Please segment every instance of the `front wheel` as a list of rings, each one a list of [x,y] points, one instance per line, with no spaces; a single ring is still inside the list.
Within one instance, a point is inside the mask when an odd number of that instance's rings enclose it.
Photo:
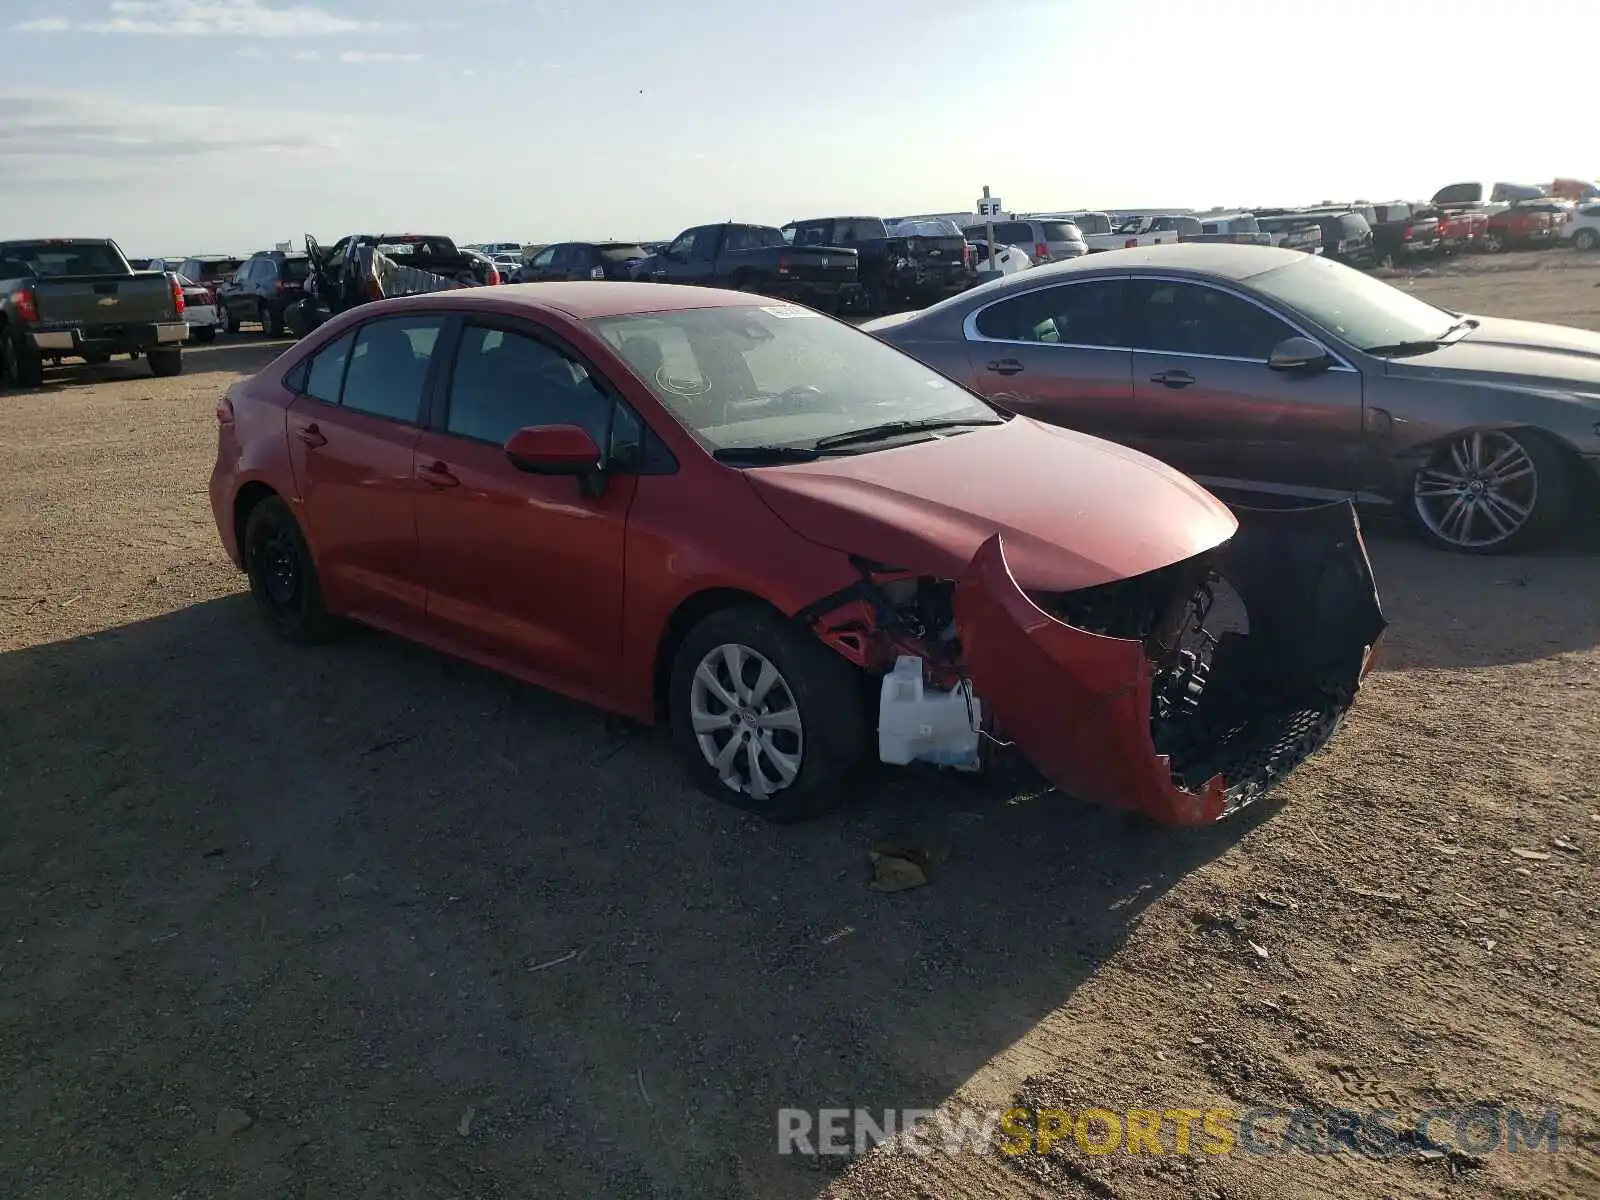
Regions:
[[[163,378],[177,376],[183,372],[183,360],[181,347],[160,347],[150,349],[147,354],[152,376]]]
[[[1574,246],[1577,250],[1588,252],[1600,247],[1600,233],[1591,228],[1584,228],[1577,231],[1573,239]]]
[[[1571,509],[1572,496],[1569,465],[1558,449],[1536,431],[1480,431],[1455,437],[1413,479],[1411,511],[1426,539],[1443,549],[1476,554],[1498,554],[1527,549],[1561,529]]]
[[[30,389],[43,387],[43,359],[35,348],[21,338],[0,332],[0,380],[19,388]]]
[[[777,823],[788,823],[823,813],[841,803],[843,781],[863,761],[871,728],[855,668],[775,611],[753,605],[721,610],[707,617],[687,634],[675,656],[669,686],[669,704],[674,740],[696,782],[711,796]]]
[[[236,327],[231,309],[225,304],[219,301],[217,307],[217,320],[216,329],[219,334],[231,334],[236,332]]]
[[[312,554],[288,506],[276,496],[264,499],[251,510],[245,526],[243,555],[253,598],[261,615],[275,633],[289,641],[306,644],[325,641],[336,632],[336,625],[326,608]]]
[[[1486,253],[1495,254],[1502,253],[1507,247],[1506,237],[1497,231],[1491,230],[1482,238],[1481,247]]]

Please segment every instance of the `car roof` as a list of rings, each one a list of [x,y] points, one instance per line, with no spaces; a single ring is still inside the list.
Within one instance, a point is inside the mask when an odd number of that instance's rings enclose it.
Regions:
[[[1305,260],[1305,252],[1262,246],[1178,242],[1112,250],[1037,267],[1007,279],[1027,281],[1030,285],[1050,278],[1088,272],[1113,272],[1125,269],[1174,269],[1207,273],[1226,279],[1241,280],[1276,267]]]
[[[580,320],[657,312],[783,303],[751,293],[705,287],[644,282],[606,282],[588,280],[503,285],[490,288],[466,288],[381,302],[395,308],[454,307],[511,311],[518,309],[541,310]]]

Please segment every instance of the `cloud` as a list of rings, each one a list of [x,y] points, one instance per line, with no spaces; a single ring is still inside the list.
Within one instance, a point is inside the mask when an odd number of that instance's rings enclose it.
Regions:
[[[360,51],[352,50],[340,54],[340,61],[346,63],[412,63],[422,61],[424,56],[420,53],[410,52],[401,53],[378,51]]]
[[[188,36],[220,35],[242,37],[288,38],[396,30],[401,26],[346,17],[307,4],[275,7],[257,0],[111,0],[102,19],[72,21],[58,16],[31,20],[13,26],[16,31],[28,33],[83,32],[105,34]]]

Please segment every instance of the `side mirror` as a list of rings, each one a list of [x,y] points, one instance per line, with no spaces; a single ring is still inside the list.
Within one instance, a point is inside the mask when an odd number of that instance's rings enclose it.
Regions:
[[[531,474],[589,476],[598,474],[602,468],[600,450],[590,433],[577,425],[558,424],[525,427],[513,433],[504,446],[506,457],[517,469]]]
[[[1273,348],[1268,364],[1271,369],[1282,372],[1312,372],[1326,369],[1333,361],[1326,349],[1308,337],[1293,336],[1282,341]]]

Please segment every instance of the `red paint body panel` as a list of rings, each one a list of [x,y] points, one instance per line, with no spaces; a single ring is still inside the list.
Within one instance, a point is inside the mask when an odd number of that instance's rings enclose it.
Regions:
[[[1152,671],[1139,642],[1101,636],[1069,626],[1041,610],[1024,594],[1008,565],[1000,536],[986,539],[956,587],[955,615],[972,684],[1004,722],[1003,731],[1048,779],[1070,794],[1102,804],[1128,808],[1160,821],[1188,825],[1213,821],[1224,813],[1224,780],[1214,777],[1196,795],[1173,784],[1166,759],[1156,754],[1150,735]]]
[[[1231,537],[1238,524],[1227,508],[1192,480],[1142,454],[1071,431],[1017,416],[1005,425],[863,455],[750,471],[756,490],[790,526],[809,539],[897,567],[951,579],[960,577],[980,545],[997,532],[1005,534],[1012,567],[1028,589],[1067,591],[1143,573],[1208,550]]]

